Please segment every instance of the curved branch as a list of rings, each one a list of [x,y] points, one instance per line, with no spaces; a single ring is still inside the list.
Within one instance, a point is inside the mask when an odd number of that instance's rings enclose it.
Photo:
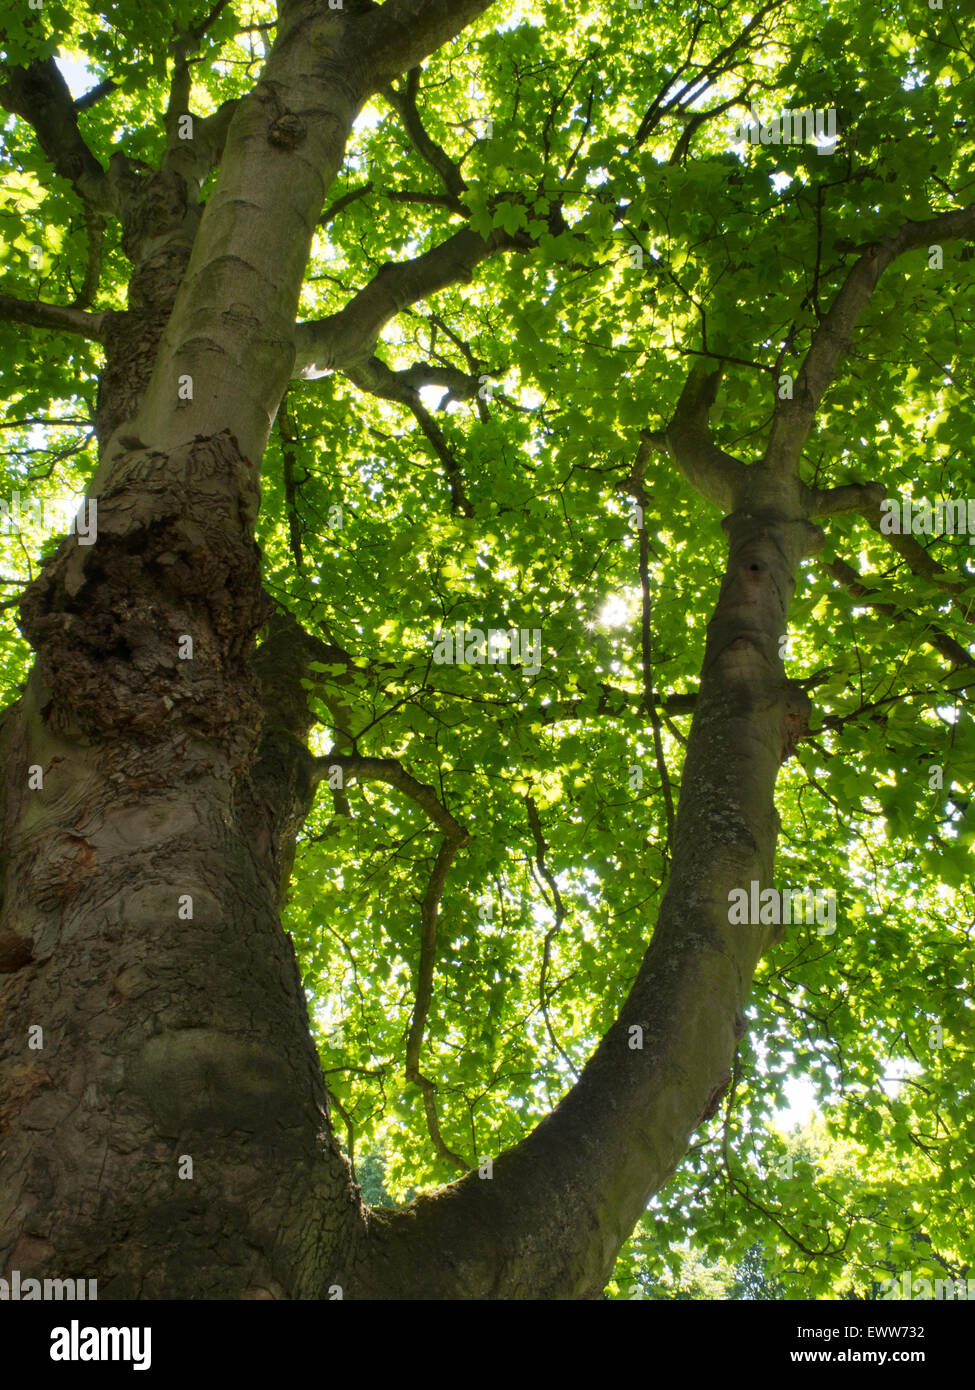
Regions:
[[[866,514],[869,523],[907,563],[912,572],[935,583],[949,595],[966,589],[965,580],[951,579],[945,567],[931,555],[911,534],[904,532],[891,532],[882,530],[883,515],[880,506],[876,506]],[[967,606],[961,606],[966,622],[970,617],[970,611]]]
[[[894,605],[878,600],[855,568],[842,560],[838,559],[831,562],[820,560],[821,567],[846,588],[863,605],[874,609],[895,622],[902,622],[915,615],[908,610],[900,609]],[[957,666],[975,666],[975,658],[959,643],[934,625],[929,625],[922,636],[924,641]]]
[[[465,211],[461,198],[467,187],[458,166],[447,153],[426,131],[419,113],[416,98],[419,88],[420,70],[417,66],[409,71],[403,89],[390,86],[384,89],[383,94],[400,116],[411,143],[418,154],[440,178],[453,206],[459,211]]]
[[[975,201],[964,208],[944,213],[922,222],[908,221],[884,240],[868,247],[849,271],[830,308],[815,331],[797,377],[793,399],[777,401],[764,459],[768,465],[780,471],[796,470],[802,447],[813,425],[816,410],[825,392],[834,379],[840,362],[849,347],[856,322],[870,301],[884,270],[903,253],[918,246],[975,235],[975,205]]]
[[[0,105],[29,123],[36,132],[40,147],[52,163],[57,174],[70,180],[81,198],[98,211],[111,212],[113,199],[108,175],[79,132],[77,123],[78,109],[53,56],[43,59],[36,59],[24,68],[5,69],[7,80],[0,88]]]
[[[401,791],[415,802],[441,830],[446,838],[461,848],[469,843],[469,833],[442,805],[433,786],[420,782],[409,774],[397,759],[372,757],[356,754],[339,754],[331,753],[314,759],[312,776],[316,783],[327,776],[331,767],[340,766],[344,777],[381,781]]]
[[[421,256],[395,264],[388,264],[338,312],[320,320],[297,323],[295,330],[296,357],[292,375],[297,377],[317,375],[358,362],[372,355],[383,327],[407,306],[457,282],[469,282],[477,265],[500,250],[522,249],[520,242],[498,228],[486,239],[466,227]]]
[[[714,402],[721,374],[720,369],[693,368],[689,373],[670,423],[663,432],[645,432],[643,440],[654,448],[664,444],[682,473],[697,491],[727,512],[731,511],[744,483],[747,471],[746,466],[713,443],[708,426],[708,414]]]
[[[738,1042],[746,1029],[744,1011],[755,967],[780,934],[764,923],[738,924],[728,909],[742,883],[771,881],[777,830],[773,793],[778,771],[808,724],[809,697],[784,675],[777,645],[807,541],[805,520],[781,517],[761,500],[729,517],[730,556],[708,631],[698,702],[683,769],[672,865],[652,939],[621,1011],[560,1103],[522,1141],[496,1158],[491,1183],[469,1174],[403,1213],[387,1213],[370,1230],[371,1252],[356,1297],[390,1296],[388,1277],[395,1253],[402,1252],[414,1296],[440,1298],[448,1283],[438,1270],[420,1273],[408,1257],[421,1246],[444,1251],[453,1296],[465,1298],[595,1298],[603,1288],[620,1244],[684,1155],[690,1137],[727,1087]],[[471,1229],[493,1234],[487,1250],[471,1239]]]
[[[479,386],[479,377],[445,365],[428,363],[424,360],[396,373],[397,380],[405,386],[416,391],[429,386],[438,386],[443,388],[448,398],[460,401],[470,400],[477,393]]]
[[[346,370],[345,374],[355,385],[379,397],[406,405],[413,413],[421,429],[443,465],[451,494],[451,510],[472,517],[474,510],[464,491],[462,471],[441,430],[421,401],[417,388],[411,384],[420,368],[412,368],[403,373],[394,372],[378,358],[374,357],[367,362]],[[467,382],[471,381],[458,372],[455,376]]]
[[[406,1045],[405,1077],[420,1088],[430,1137],[439,1156],[464,1173],[473,1165],[447,1146],[440,1131],[435,1102],[436,1084],[420,1071],[420,1058],[425,1029],[433,994],[433,978],[436,961],[437,928],[441,899],[450,869],[457,852],[471,842],[469,833],[442,805],[433,787],[412,777],[396,759],[375,758],[358,755],[329,754],[315,761],[315,776],[318,781],[334,766],[340,767],[346,776],[385,782],[408,795],[443,832],[443,838],[421,906],[421,932],[415,1003]]]
[[[413,407],[419,390],[431,385],[442,387],[448,396],[457,400],[469,400],[477,393],[480,379],[456,368],[423,362],[417,363],[406,369],[394,371],[379,358],[373,357],[344,372],[356,385],[372,394]]]

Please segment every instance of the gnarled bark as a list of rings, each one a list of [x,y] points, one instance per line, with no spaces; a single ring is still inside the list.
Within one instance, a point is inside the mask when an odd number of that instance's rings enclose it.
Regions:
[[[84,1268],[106,1297],[302,1297],[315,1287],[322,1252],[338,1267],[358,1221],[347,1165],[329,1137],[323,1083],[291,945],[278,922],[279,877],[271,824],[259,815],[250,780],[264,720],[260,686],[249,664],[251,638],[267,613],[245,498],[253,470],[229,435],[195,441],[171,455],[133,453],[116,469],[114,488],[99,499],[98,545],[67,543],[24,598],[22,622],[38,656],[27,690],[3,724],[5,889],[0,929],[21,940],[30,956],[2,977],[3,1059],[0,1263],[40,1278]]]

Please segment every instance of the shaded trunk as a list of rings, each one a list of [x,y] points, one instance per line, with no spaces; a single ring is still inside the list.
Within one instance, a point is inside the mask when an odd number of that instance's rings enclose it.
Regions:
[[[252,662],[254,633],[268,617],[254,538],[261,456],[294,362],[294,320],[311,238],[356,115],[371,90],[462,28],[487,0],[441,8],[411,30],[356,3],[347,18],[296,0],[283,4],[277,40],[257,86],[234,105],[217,182],[201,214],[196,195],[209,155],[174,144],[148,180],[122,164],[108,183],[133,267],[127,311],[105,315],[97,416],[101,456],[89,493],[97,499],[97,542],[89,548],[70,537],[24,596],[22,625],[37,660],[24,694],[0,722],[3,900],[0,909],[0,1265],[29,1277],[97,1277],[102,1297],[319,1297],[348,1283],[365,1228],[357,1193],[331,1134],[323,1082],[290,940],[280,927],[278,908],[298,829],[313,797],[300,660],[288,662],[277,630],[261,661]],[[366,77],[371,42],[378,67]]]
[[[0,977],[4,1021],[0,1103],[0,1266],[42,1278],[80,1272],[98,1279],[102,1297],[308,1297],[326,1281],[339,1283],[357,1216],[347,1166],[328,1135],[323,1084],[291,944],[278,919],[281,823],[287,821],[285,786],[270,805],[271,772],[260,778],[261,688],[248,660],[253,633],[266,614],[256,551],[240,503],[251,469],[227,434],[168,455],[132,455],[111,493],[100,498],[98,545],[66,544],[24,600],[24,628],[38,655],[25,695],[3,720],[5,889],[1,930],[21,944],[19,966]]]

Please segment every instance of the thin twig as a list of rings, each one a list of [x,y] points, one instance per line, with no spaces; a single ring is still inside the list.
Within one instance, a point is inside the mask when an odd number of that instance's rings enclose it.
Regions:
[[[550,962],[552,940],[561,928],[566,916],[564,904],[555,879],[546,865],[547,846],[535,801],[529,792],[524,798],[535,847],[535,863],[538,871],[545,880],[552,895],[555,917],[555,921],[546,933],[543,946],[543,957],[539,983],[539,1000],[548,1033],[553,1045],[576,1080],[579,1074],[557,1037],[550,1019],[545,988]]]

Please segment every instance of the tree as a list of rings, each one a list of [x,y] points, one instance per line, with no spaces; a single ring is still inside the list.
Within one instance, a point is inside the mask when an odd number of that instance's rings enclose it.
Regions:
[[[114,1298],[598,1298],[648,1201],[663,1237],[690,1210],[708,1245],[789,1225],[736,1174],[735,1126],[759,1128],[787,1072],[810,1072],[867,1149],[922,1150],[929,1172],[951,1172],[971,1142],[973,1119],[959,1110],[971,1006],[970,802],[971,565],[964,511],[894,511],[885,503],[963,487],[973,411],[962,368],[971,347],[971,27],[962,15],[909,3],[763,6],[490,4],[490,0],[238,0],[109,8],[72,0],[3,19],[4,326],[8,488],[48,502],[81,484],[88,510],[35,568],[28,526],[11,549],[4,717],[0,1261],[38,1278],[83,1268]],[[403,1207],[364,1207],[354,1173],[356,1146],[389,1157],[382,1181]],[[932,1204],[930,1239],[966,1259],[963,1193]],[[878,1084],[888,1058],[913,1068],[893,1100]],[[64,73],[82,56],[92,85],[73,95]]]

